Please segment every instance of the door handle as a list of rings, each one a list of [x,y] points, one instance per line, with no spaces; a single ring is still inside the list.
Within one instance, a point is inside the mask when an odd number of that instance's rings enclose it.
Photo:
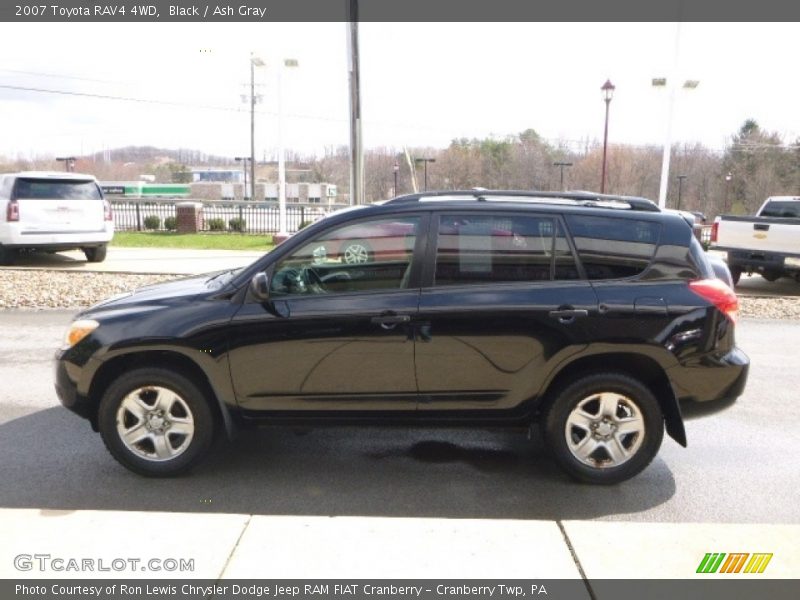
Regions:
[[[393,329],[397,324],[407,323],[411,320],[409,315],[402,315],[390,314],[388,315],[384,315],[373,317],[371,319],[371,323],[380,325],[383,329]]]
[[[569,324],[573,322],[578,318],[587,317],[588,315],[588,310],[582,309],[560,309],[551,311],[548,313],[550,317],[556,319],[563,324]]]

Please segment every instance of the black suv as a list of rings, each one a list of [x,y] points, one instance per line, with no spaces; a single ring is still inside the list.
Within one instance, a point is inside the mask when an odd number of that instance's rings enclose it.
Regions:
[[[680,444],[687,445],[679,401],[722,401],[738,397],[744,389],[750,360],[734,345],[737,297],[714,273],[685,216],[660,210],[650,200],[585,193],[492,192],[482,191],[420,193],[336,213],[301,231],[247,268],[154,285],[98,304],[77,316],[57,357],[57,391],[63,405],[89,420],[117,461],[142,475],[165,476],[188,470],[209,449],[216,429],[232,434],[237,425],[260,422],[295,424],[366,423],[513,427],[526,431],[537,421],[553,457],[571,475],[588,482],[613,483],[632,477],[648,465],[660,447],[664,430]]]

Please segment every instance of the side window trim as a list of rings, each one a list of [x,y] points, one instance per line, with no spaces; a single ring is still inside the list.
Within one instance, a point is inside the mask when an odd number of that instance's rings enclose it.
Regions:
[[[587,272],[584,267],[574,241],[563,214],[557,214],[556,218],[569,248],[579,276],[579,280],[588,280]]]

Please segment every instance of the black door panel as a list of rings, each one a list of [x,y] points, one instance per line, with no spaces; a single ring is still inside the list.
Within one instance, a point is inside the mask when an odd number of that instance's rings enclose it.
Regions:
[[[245,304],[232,321],[230,360],[232,378],[238,402],[247,410],[414,410],[417,392],[414,369],[414,343],[411,329],[418,305],[418,290],[398,290],[390,292],[294,297],[274,301],[284,306],[275,311],[267,304]],[[388,312],[397,322],[386,324],[375,319],[386,318]]]
[[[535,394],[552,367],[549,363],[555,355],[572,347],[577,350],[590,341],[592,323],[597,317],[597,299],[588,282],[554,282],[547,284],[452,287],[424,290],[420,298],[419,333],[416,351],[416,370],[422,410],[513,409]],[[575,313],[568,318],[552,318],[551,311],[566,310],[565,306]]]

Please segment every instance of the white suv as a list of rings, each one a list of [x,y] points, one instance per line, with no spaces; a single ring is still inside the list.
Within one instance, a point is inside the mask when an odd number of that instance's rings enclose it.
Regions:
[[[22,172],[13,174],[0,175],[0,264],[11,264],[19,250],[41,250],[53,252],[81,248],[89,262],[102,262],[106,256],[107,243],[112,239],[114,230],[110,204],[104,199],[98,183],[92,175],[58,172]]]

